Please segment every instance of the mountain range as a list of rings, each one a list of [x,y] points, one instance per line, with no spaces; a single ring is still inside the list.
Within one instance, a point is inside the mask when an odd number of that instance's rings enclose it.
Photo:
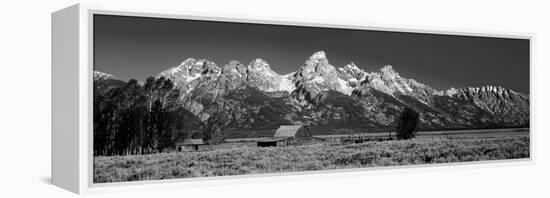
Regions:
[[[284,124],[307,124],[322,131],[343,130],[354,132],[383,131],[394,127],[396,121],[403,107],[409,106],[421,113],[421,130],[465,129],[484,128],[529,127],[529,96],[503,87],[490,85],[479,87],[469,87],[439,91],[415,80],[402,77],[389,65],[382,67],[379,71],[369,72],[362,70],[352,62],[340,68],[330,64],[325,53],[321,51],[313,54],[294,72],[287,74],[279,74],[271,69],[269,63],[261,59],[256,59],[245,65],[237,61],[232,61],[222,66],[205,59],[190,58],[177,65],[153,76],[157,78],[163,77],[171,80],[180,91],[180,104],[200,120],[206,120],[214,114],[222,112],[230,120],[226,127],[230,129],[254,130],[259,129],[272,129]],[[119,86],[123,83],[111,74],[94,71],[94,84],[104,90]]]

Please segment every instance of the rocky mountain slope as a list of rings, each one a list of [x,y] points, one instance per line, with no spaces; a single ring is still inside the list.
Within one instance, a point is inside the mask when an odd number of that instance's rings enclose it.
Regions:
[[[122,86],[127,83],[125,82],[117,79],[114,75],[96,71],[93,72],[94,86],[94,91],[97,91],[104,92],[108,90],[117,87]]]
[[[297,71],[287,74],[279,74],[272,70],[268,62],[257,58],[246,65],[234,60],[221,67],[209,60],[189,58],[177,66],[161,72],[156,76],[170,79],[181,92],[181,104],[201,120],[206,120],[214,114],[224,114],[230,121],[227,127],[234,129],[256,129],[275,128],[283,124],[307,124],[325,130],[338,130],[345,129],[359,132],[379,130],[385,130],[394,126],[397,117],[404,106],[412,107],[421,113],[421,129],[427,130],[466,128],[492,128],[529,126],[529,96],[512,90],[496,86],[472,87],[439,91],[412,79],[402,77],[389,65],[383,67],[377,72],[365,72],[353,63],[338,68],[330,64],[325,53],[321,51],[315,53],[301,65],[297,67]],[[115,79],[111,75],[94,72],[94,78],[97,82]]]

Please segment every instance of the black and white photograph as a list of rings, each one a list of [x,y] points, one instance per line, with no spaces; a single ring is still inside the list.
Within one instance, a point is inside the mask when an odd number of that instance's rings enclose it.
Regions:
[[[93,183],[105,183],[188,178],[267,174],[383,167],[404,167],[524,159],[530,159],[530,39],[431,33],[252,23],[93,14],[93,68]]]

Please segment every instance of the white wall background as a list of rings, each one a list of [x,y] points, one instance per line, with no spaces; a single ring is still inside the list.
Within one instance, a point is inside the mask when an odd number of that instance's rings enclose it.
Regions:
[[[97,195],[101,197],[183,197],[295,197],[380,197],[384,196],[421,197],[549,197],[548,186],[550,159],[548,115],[544,112],[549,110],[549,87],[550,46],[549,5],[544,1],[513,1],[494,0],[486,1],[472,0],[450,1],[432,0],[398,1],[390,0],[373,2],[340,0],[336,1],[286,0],[273,0],[269,1],[247,0],[216,1],[212,0],[154,0],[147,1],[125,0],[96,0],[83,2],[122,6],[141,7],[166,10],[189,10],[205,12],[249,14],[255,16],[316,19],[317,20],[347,21],[351,24],[360,25],[397,26],[491,32],[529,32],[537,34],[534,46],[534,89],[532,102],[536,104],[534,112],[535,134],[535,165],[520,166],[510,165],[486,166],[475,168],[467,166],[391,171],[353,173],[254,179],[246,179],[235,184],[217,184],[187,189],[156,190]],[[71,197],[75,195],[50,185],[50,128],[51,110],[50,17],[51,12],[79,2],[68,0],[32,1],[20,0],[16,1],[4,1],[0,9],[0,88],[1,92],[0,103],[0,197]]]

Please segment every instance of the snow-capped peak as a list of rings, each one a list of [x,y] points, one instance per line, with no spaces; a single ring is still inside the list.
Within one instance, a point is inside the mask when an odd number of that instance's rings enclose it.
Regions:
[[[459,93],[459,90],[453,87],[451,87],[451,88],[445,91],[444,94],[444,95],[449,96],[453,96]]]
[[[352,71],[358,71],[360,70],[352,61],[351,63],[346,65],[346,66],[343,67],[346,68],[347,68]]]
[[[197,61],[196,60],[195,58],[188,58],[180,64],[180,66],[184,66],[193,64]]]
[[[345,80],[355,79],[356,81],[360,80],[363,81],[367,74],[367,73],[362,70],[358,67],[352,62],[353,63],[348,64],[343,67],[338,68],[340,77]]]
[[[389,80],[400,79],[400,78],[399,74],[395,71],[391,65],[387,65],[383,67],[380,70],[381,75],[382,79],[387,81]]]
[[[333,90],[338,91],[347,95],[351,95],[352,89],[348,80],[351,78],[342,76],[342,78],[339,77],[340,74],[347,73],[341,69],[338,70],[328,62],[328,60],[324,51],[320,51],[313,54],[310,58],[306,60],[305,64],[300,67],[295,76],[294,82],[295,81],[298,89],[315,94],[319,93],[320,91],[324,91]]]
[[[290,93],[295,89],[294,83],[292,81],[294,72],[286,75],[280,75],[276,72],[272,71],[268,63],[262,59],[258,58],[250,62],[250,63],[247,67],[247,82],[249,86],[255,87],[263,91],[268,92],[273,92],[282,91]]]
[[[173,67],[158,74],[158,77],[164,77],[172,80],[175,84],[184,82],[187,83],[199,78],[204,75],[215,74],[219,74],[220,70],[214,63],[205,59],[188,58],[177,66]]]
[[[472,93],[492,93],[500,95],[507,94],[510,92],[517,93],[512,90],[507,89],[499,86],[489,85],[485,85],[487,86],[477,87],[468,87],[467,90]]]
[[[309,59],[312,60],[326,59],[326,55],[324,51],[319,51],[315,53],[311,56],[310,57]]]
[[[247,72],[246,73],[247,68],[237,60],[232,60],[222,68],[222,74],[226,75],[224,76],[229,76],[241,78],[246,78]]]
[[[380,69],[380,71],[381,73],[394,74],[398,73],[394,70],[392,65],[386,65],[384,66]]]
[[[253,72],[272,72],[272,71],[268,63],[262,59],[258,58],[254,60],[248,65],[247,69]]]
[[[103,80],[116,79],[116,77],[114,75],[110,74],[97,71],[94,71],[93,74],[93,79],[96,80]]]
[[[325,55],[324,51],[321,51],[314,53],[310,58],[306,60],[304,65],[300,67],[299,71],[297,71],[303,75],[316,74],[323,76],[336,75],[337,72],[335,67],[331,65]]]

